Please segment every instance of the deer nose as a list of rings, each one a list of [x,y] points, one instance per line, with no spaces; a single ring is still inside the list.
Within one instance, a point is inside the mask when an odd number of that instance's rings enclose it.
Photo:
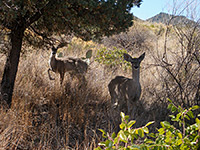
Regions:
[[[135,69],[138,69],[140,67],[138,66],[134,66]]]

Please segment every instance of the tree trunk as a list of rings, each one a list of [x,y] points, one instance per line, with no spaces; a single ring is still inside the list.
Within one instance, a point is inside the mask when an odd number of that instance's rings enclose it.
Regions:
[[[3,77],[1,83],[1,92],[3,99],[7,104],[9,108],[11,107],[12,99],[13,92],[14,86],[15,81],[18,68],[19,61],[22,44],[22,40],[24,35],[24,28],[21,26],[19,26],[14,29],[11,30],[11,44],[12,46],[10,51],[7,57],[6,63],[4,69]]]

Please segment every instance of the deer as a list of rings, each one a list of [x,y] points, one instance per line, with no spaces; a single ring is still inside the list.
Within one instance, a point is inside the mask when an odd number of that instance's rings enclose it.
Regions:
[[[132,66],[132,77],[131,79],[123,76],[117,76],[113,79],[112,79],[108,85],[109,92],[111,97],[111,103],[114,104],[113,108],[118,108],[118,111],[124,110],[124,111],[130,115],[131,115],[131,113],[134,103],[135,102],[139,100],[141,95],[140,75],[140,64],[144,58],[145,57],[145,53],[144,53],[140,56],[137,58],[133,58],[128,54],[124,53],[124,60],[131,62]]]
[[[65,73],[68,72],[71,74],[69,75],[76,74],[82,74],[86,73],[88,68],[88,64],[82,60],[78,58],[74,58],[70,57],[64,59],[58,58],[56,56],[57,50],[63,46],[64,45],[60,44],[56,47],[52,46],[51,50],[52,50],[49,61],[49,64],[50,68],[48,70],[49,79],[51,80],[55,80],[55,78],[52,78],[50,74],[50,71],[61,74],[60,75],[60,85],[62,85],[64,78]]]

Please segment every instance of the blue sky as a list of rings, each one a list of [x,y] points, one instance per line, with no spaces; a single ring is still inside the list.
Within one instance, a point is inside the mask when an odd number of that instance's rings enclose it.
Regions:
[[[141,18],[139,19],[145,20],[158,14],[161,12],[165,12],[168,13],[170,9],[170,5],[169,4],[170,0],[143,0],[143,1],[140,7],[135,7],[132,9],[133,15],[136,15],[134,16]]]
[[[187,17],[196,21],[200,21],[200,0],[143,0],[143,1],[140,7],[139,8],[137,7],[132,8],[131,12],[137,17],[143,20],[145,20],[154,16],[160,13],[161,12],[163,12],[175,15],[183,15]],[[175,10],[174,12],[172,11]]]

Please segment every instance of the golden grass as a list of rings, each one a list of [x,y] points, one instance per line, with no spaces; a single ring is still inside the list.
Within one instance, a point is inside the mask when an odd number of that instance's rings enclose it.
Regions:
[[[104,89],[103,80],[97,79],[98,75],[90,68],[86,77],[86,81],[81,81],[75,78],[73,79],[68,75],[65,76],[64,84],[60,87],[58,74],[52,74],[57,79],[54,81],[49,80],[47,72],[48,68],[48,62],[50,51],[34,51],[26,56],[27,57],[22,56],[20,62],[13,95],[12,108],[6,112],[2,108],[0,118],[0,149],[59,149],[63,148],[76,149],[91,149],[97,146],[97,142],[99,142],[100,131],[95,130],[100,128],[109,129],[110,120],[108,114],[108,93],[104,94]],[[5,59],[1,57],[0,62],[2,67]],[[74,56],[78,50],[74,52],[67,56]],[[3,66],[0,70],[1,77],[3,73]],[[77,44],[72,44],[74,46],[82,48]],[[97,71],[100,68],[96,68]]]
[[[119,114],[111,111],[110,98],[107,86],[111,79],[118,75],[122,75],[127,77],[131,77],[131,71],[126,72],[119,68],[114,71],[94,61],[96,52],[101,46],[90,42],[84,42],[78,39],[73,39],[72,44],[65,48],[59,50],[64,56],[75,57],[85,57],[86,50],[93,49],[93,56],[88,71],[85,77],[85,81],[76,78],[72,78],[66,73],[63,85],[60,87],[58,74],[51,74],[55,77],[54,81],[49,80],[47,71],[50,51],[39,50],[30,52],[25,56],[21,57],[14,89],[12,106],[10,110],[6,111],[0,108],[0,149],[40,149],[44,150],[48,149],[92,149],[97,146],[97,143],[102,140],[101,134],[97,129],[103,129],[110,133],[116,129],[120,119]],[[160,28],[165,28],[161,25],[152,26],[147,23],[143,25],[139,23],[135,29],[140,30],[151,27],[153,31],[150,35],[147,41],[146,55],[144,60],[141,65],[141,77],[142,95],[140,100],[135,105],[134,114],[131,118],[137,121],[136,126],[141,126],[152,120],[156,121],[152,130],[159,125],[159,120],[165,120],[167,112],[165,103],[163,104],[165,100],[161,97],[167,93],[162,93],[162,74],[163,70],[157,66],[156,58],[160,58],[163,51],[164,39],[164,35],[158,37],[155,35]],[[3,55],[0,59],[0,81],[3,74],[3,67],[6,59]],[[168,49],[173,49],[177,41],[170,36]],[[172,52],[168,54],[171,63],[176,62],[176,53]],[[138,52],[132,51],[131,54],[135,57],[139,56],[144,50]],[[178,45],[175,50],[179,49]]]
[[[47,71],[48,69],[48,62],[50,54],[50,51],[44,51],[40,50],[31,52],[26,55],[21,57],[14,89],[12,105],[11,109],[6,112],[1,109],[0,122],[0,149],[59,149],[63,148],[70,149],[93,149],[101,139],[101,133],[97,129],[103,129],[110,133],[116,129],[120,120],[119,114],[115,112],[111,112],[110,105],[110,98],[107,86],[110,80],[116,75],[123,75],[131,78],[131,73],[122,72],[121,68],[119,68],[114,72],[102,65],[95,62],[93,57],[87,73],[85,77],[86,81],[82,82],[74,77],[73,79],[66,73],[63,86],[59,86],[59,74],[51,74],[55,77],[54,81],[49,80]],[[92,48],[93,52],[93,56],[95,56],[96,50],[100,47],[91,42],[87,43],[76,39],[72,41],[72,44],[67,48],[59,50],[63,52],[64,56],[77,57],[84,57],[87,50]],[[142,99],[144,102],[140,102],[136,103],[135,118],[139,119],[139,125],[146,123],[148,120],[144,120],[143,103],[146,103],[143,95]],[[148,71],[144,71],[145,65],[145,60],[141,72],[143,78]],[[4,66],[5,58],[0,59],[1,66]],[[3,71],[3,67],[0,67],[0,74],[2,77]],[[148,59],[148,51],[146,58],[146,62]],[[144,84],[146,80],[141,79]],[[141,120],[139,117],[143,114]]]

